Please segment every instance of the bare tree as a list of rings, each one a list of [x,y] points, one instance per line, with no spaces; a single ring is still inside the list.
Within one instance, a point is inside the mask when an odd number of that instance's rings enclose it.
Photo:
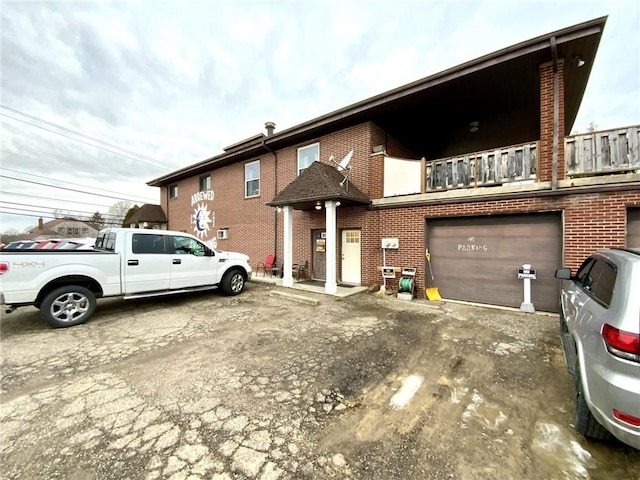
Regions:
[[[132,206],[130,202],[124,201],[119,201],[110,207],[106,216],[105,221],[105,227],[121,227],[126,216]]]

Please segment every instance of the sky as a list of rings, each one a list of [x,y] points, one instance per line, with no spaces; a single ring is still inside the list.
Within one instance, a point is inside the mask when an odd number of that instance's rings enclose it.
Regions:
[[[592,123],[600,130],[640,124],[640,1],[442,1],[417,0],[199,1],[1,1],[0,182],[0,232],[23,231],[36,226],[40,216],[46,221],[63,214],[88,217],[97,211],[106,216],[110,207],[119,202],[159,204],[159,189],[145,185],[150,180],[221,153],[226,146],[265,131],[264,123],[274,121],[276,132],[539,35],[604,16],[608,16],[587,89],[572,132],[585,132]]]

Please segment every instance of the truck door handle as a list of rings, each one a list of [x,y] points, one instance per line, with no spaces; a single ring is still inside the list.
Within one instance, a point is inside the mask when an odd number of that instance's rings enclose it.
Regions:
[[[175,265],[180,264],[181,264],[181,259],[173,259],[172,263]]]
[[[135,266],[139,265],[139,261],[137,260],[128,260],[127,263],[128,266]]]

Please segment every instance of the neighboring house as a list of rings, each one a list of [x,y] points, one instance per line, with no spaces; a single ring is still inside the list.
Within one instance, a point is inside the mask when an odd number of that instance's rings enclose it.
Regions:
[[[130,228],[156,229],[165,230],[167,229],[167,219],[165,213],[160,205],[144,204],[129,218],[128,223]]]
[[[34,240],[43,240],[57,238],[95,238],[101,227],[97,224],[90,222],[81,221],[70,217],[65,218],[59,218],[46,222],[41,218],[39,219],[38,226],[30,230],[24,238]]]
[[[518,278],[518,270],[528,263],[537,272],[530,291],[536,310],[558,311],[560,290],[553,271],[562,264],[577,267],[587,254],[602,247],[640,246],[640,189],[639,126],[570,136],[607,18],[602,17],[526,41],[276,133],[272,122],[265,124],[268,131],[225,148],[222,154],[148,182],[161,188],[161,204],[170,229],[191,231],[222,249],[242,251],[250,255],[254,264],[273,252],[285,262],[283,285],[291,286],[290,264],[309,259],[311,277],[325,281],[325,293],[336,293],[336,283],[382,285],[381,266],[417,268],[416,282],[421,298],[426,286],[437,286],[443,298],[519,307],[523,301],[523,280]],[[399,274],[386,280],[387,288],[398,288]],[[433,269],[433,282],[425,256],[428,249]]]

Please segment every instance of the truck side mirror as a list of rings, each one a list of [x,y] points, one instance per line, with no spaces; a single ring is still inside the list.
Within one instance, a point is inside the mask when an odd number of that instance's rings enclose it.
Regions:
[[[556,270],[555,274],[555,278],[565,280],[569,280],[572,278],[571,275],[571,269],[569,268],[560,268]]]
[[[205,256],[215,256],[215,251],[210,248],[207,246],[205,246]]]

